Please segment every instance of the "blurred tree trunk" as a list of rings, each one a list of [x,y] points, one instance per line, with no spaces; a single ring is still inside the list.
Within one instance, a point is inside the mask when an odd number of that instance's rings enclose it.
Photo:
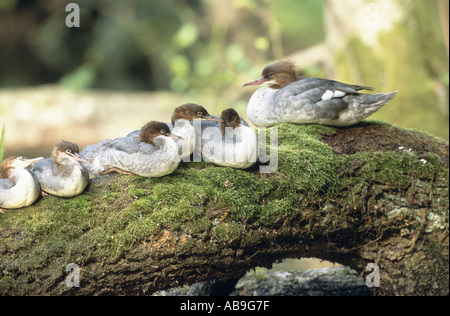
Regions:
[[[449,5],[448,0],[438,0],[439,2],[439,9],[440,17],[442,32],[444,36],[445,43],[447,51],[447,57],[449,54]]]
[[[340,1],[328,0],[325,9],[326,32],[328,49],[332,55],[331,59],[335,73],[331,75],[338,80],[346,82],[376,87],[378,93],[399,90],[399,94],[391,105],[378,112],[376,117],[404,126],[420,129],[448,139],[448,78],[448,57],[445,44],[448,33],[443,32],[440,21],[445,24],[445,13],[441,12],[445,6],[436,1],[411,0],[346,0],[345,5]]]

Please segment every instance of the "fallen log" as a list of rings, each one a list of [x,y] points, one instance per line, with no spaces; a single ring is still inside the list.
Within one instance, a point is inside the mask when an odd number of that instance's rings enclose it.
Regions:
[[[0,214],[0,295],[145,295],[180,285],[216,279],[237,279],[254,267],[269,267],[275,262],[284,258],[316,257],[349,266],[368,279],[374,295],[449,295],[449,202],[448,179],[449,148],[447,142],[419,132],[401,129],[382,122],[369,120],[348,128],[335,128],[313,125],[302,126],[283,124],[278,126],[278,170],[273,173],[259,173],[259,165],[244,171],[203,163],[182,163],[172,175],[160,178],[145,178],[134,176],[110,175],[92,179],[84,194],[72,199],[63,199],[51,196],[39,199],[33,206]]]

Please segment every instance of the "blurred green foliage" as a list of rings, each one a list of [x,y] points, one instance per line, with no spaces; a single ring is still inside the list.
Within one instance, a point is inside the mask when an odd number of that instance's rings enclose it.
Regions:
[[[288,54],[323,40],[322,0],[275,0],[236,0],[224,1],[202,0],[138,0],[130,1],[110,0],[106,1],[94,0],[61,1],[47,0],[30,1],[25,0],[0,0],[0,28],[11,29],[19,24],[27,26],[0,38],[2,49],[0,53],[0,86],[4,87],[32,85],[46,83],[59,83],[63,86],[77,90],[92,88],[123,90],[170,90],[178,92],[200,93],[221,93],[230,85],[236,85],[236,77],[246,73],[257,74],[261,65],[280,56],[273,56],[277,51]],[[65,24],[66,15],[65,6],[70,2],[76,2],[80,8],[80,28],[68,28]]]

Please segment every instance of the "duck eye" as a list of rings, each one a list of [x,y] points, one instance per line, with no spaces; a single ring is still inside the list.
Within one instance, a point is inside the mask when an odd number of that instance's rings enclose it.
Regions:
[[[200,117],[204,117],[203,113],[201,112],[197,112],[197,116]]]
[[[73,152],[69,149],[68,148],[65,152],[68,154],[71,154]]]
[[[160,133],[163,134],[167,134],[167,132],[163,129],[161,129]]]
[[[269,73],[269,77],[273,77],[273,73]]]

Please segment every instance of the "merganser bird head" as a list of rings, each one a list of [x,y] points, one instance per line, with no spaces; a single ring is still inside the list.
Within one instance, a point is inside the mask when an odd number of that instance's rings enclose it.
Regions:
[[[154,145],[155,145],[153,141],[154,141],[155,137],[160,136],[164,136],[180,140],[184,138],[172,134],[167,124],[160,122],[154,121],[150,121],[141,128],[140,133],[137,141],[144,142]]]
[[[0,178],[4,179],[8,179],[11,177],[11,173],[16,169],[24,169],[33,164],[45,158],[41,157],[32,159],[28,159],[24,157],[20,156],[13,156],[15,157],[11,157],[4,159],[0,166]]]
[[[265,67],[262,73],[261,77],[255,80],[244,84],[243,87],[248,86],[265,84],[269,84],[270,87],[274,89],[280,89],[295,81],[299,79],[294,62],[290,61],[282,61]]]
[[[232,127],[233,129],[240,126],[241,122],[240,118],[238,114],[234,109],[230,108],[225,110],[221,113],[221,117],[222,121],[219,123],[219,127],[221,131],[222,135],[225,135],[225,128],[228,127]]]
[[[175,120],[180,119],[185,119],[190,121],[194,119],[201,119],[209,121],[220,121],[220,119],[215,118],[211,116],[208,112],[203,106],[192,103],[188,103],[175,108],[171,119],[172,121],[172,125],[176,124],[175,123]]]
[[[69,160],[74,160],[80,162],[89,162],[81,156],[79,154],[80,150],[78,145],[64,140],[54,146],[52,153],[52,159],[55,164],[60,165],[64,164],[65,161],[71,159]]]

